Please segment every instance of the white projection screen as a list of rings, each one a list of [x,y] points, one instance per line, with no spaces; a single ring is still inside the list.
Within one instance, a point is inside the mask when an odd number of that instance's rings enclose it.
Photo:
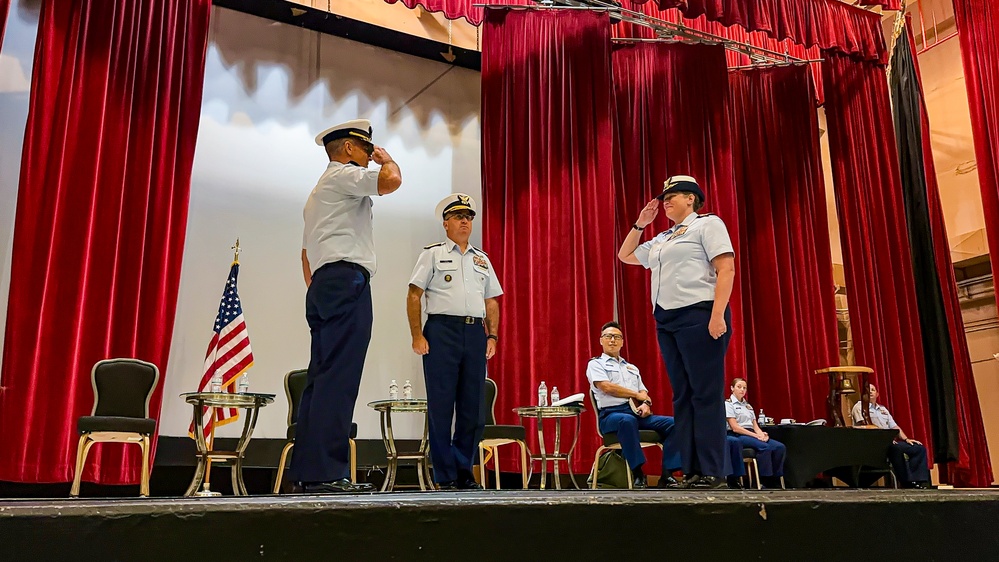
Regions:
[[[250,370],[250,390],[277,394],[276,402],[262,410],[254,437],[284,438],[288,405],[283,390],[284,373],[309,364],[309,333],[304,318],[305,287],[300,264],[304,201],[328,162],[324,150],[314,144],[314,135],[332,124],[360,117],[372,120],[375,142],[386,148],[401,167],[405,183],[396,193],[376,199],[373,208],[378,271],[372,279],[374,328],[354,417],[362,439],[379,437],[377,415],[365,404],[387,396],[389,381],[412,382],[415,396],[425,397],[421,359],[412,352],[404,305],[409,275],[423,246],[444,239],[440,220],[432,216],[437,202],[451,192],[465,192],[480,200],[479,73],[220,8],[212,13],[202,113],[192,179],[190,210],[176,322],[166,377],[160,431],[163,436],[186,436],[192,411],[177,395],[197,389],[219,301],[232,258],[230,247],[238,237],[241,245],[239,290],[256,363]],[[421,417],[401,414],[394,422],[400,438],[418,438],[422,433]],[[219,436],[237,436],[239,423],[219,428]],[[482,240],[477,231],[472,243]]]

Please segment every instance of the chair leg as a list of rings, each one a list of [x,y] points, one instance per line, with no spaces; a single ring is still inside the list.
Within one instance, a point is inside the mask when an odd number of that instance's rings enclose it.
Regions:
[[[76,462],[74,479],[69,496],[78,498],[81,484],[82,473],[85,457],[85,451],[87,450],[88,434],[84,434],[79,437]]]
[[[786,489],[785,482],[783,474],[780,478],[780,481],[782,490]]]
[[[632,471],[630,467],[626,462],[628,490],[633,490],[634,483],[633,482],[633,475]]]
[[[526,444],[522,441],[518,441],[521,451],[521,461],[522,483],[522,488],[526,490],[529,484],[527,452]]]
[[[357,460],[356,443],[353,438],[349,438],[348,441],[350,452],[350,474],[351,482],[355,484],[357,483]]]
[[[745,474],[741,477],[743,481],[745,489],[752,486],[752,476],[750,459],[743,459]]]
[[[283,448],[278,465],[278,468],[273,491],[274,495],[280,493],[280,490],[283,479],[288,454],[294,446],[294,441],[288,441]]]
[[[150,448],[150,437],[147,435],[142,435],[142,441],[140,444],[142,456],[142,463],[140,479],[140,497],[149,497],[149,492],[150,468],[149,464]]]
[[[479,467],[479,477],[480,483],[485,489],[485,481],[486,475],[485,462],[484,449],[487,448],[480,443],[478,447]]]
[[[495,490],[501,490],[500,479],[500,471],[499,450],[499,446],[493,448],[494,475],[495,481]]]
[[[757,460],[753,458],[753,469],[757,487],[758,491],[762,489],[762,483],[760,477]]]
[[[894,473],[893,471],[889,473],[894,489],[898,489],[899,487],[897,478]]]
[[[601,445],[596,452],[593,464],[591,471],[592,476],[591,481],[591,489],[597,489],[597,482],[599,471],[599,459],[601,455],[605,449]]]

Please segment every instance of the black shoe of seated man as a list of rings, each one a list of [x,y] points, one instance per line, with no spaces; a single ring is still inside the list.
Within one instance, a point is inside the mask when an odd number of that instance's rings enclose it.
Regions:
[[[301,484],[302,491],[306,493],[346,493],[369,492],[373,490],[373,485],[366,483],[354,484],[347,478],[342,478],[332,482],[306,483]]]
[[[921,482],[912,482],[908,483],[908,488],[917,489],[933,489],[929,482],[923,481]]]
[[[729,476],[727,479],[727,485],[729,489],[739,490],[743,490],[744,488],[741,477],[733,476]]]
[[[671,475],[665,475],[660,478],[657,484],[657,488],[664,489],[678,489],[681,487],[681,483],[678,481]]]
[[[436,484],[438,491],[455,491],[459,490],[457,481],[448,481],[446,482],[442,482]]]
[[[646,489],[648,486],[647,479],[642,470],[640,466],[632,470],[633,478],[633,489]]]
[[[724,478],[713,476],[700,476],[697,480],[690,485],[690,489],[701,490],[709,490],[727,488],[727,483]]]
[[[472,478],[468,478],[457,480],[457,489],[459,490],[466,491],[483,490],[482,486]]]
[[[679,489],[688,489],[692,487],[692,485],[698,481],[701,476],[697,474],[685,475],[683,479],[679,484]]]

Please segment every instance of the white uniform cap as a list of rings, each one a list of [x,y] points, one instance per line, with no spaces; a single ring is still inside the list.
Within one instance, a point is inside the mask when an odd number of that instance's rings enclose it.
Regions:
[[[318,134],[315,139],[316,145],[323,146],[334,140],[341,138],[356,138],[372,144],[372,129],[370,121],[366,119],[354,119],[331,127]]]
[[[474,217],[476,214],[476,203],[471,197],[463,193],[453,193],[440,201],[435,210],[436,215],[443,220],[445,213],[453,212],[463,210],[469,211]]]

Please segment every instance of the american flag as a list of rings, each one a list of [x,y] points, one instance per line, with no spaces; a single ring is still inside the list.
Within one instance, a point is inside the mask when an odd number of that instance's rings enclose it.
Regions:
[[[253,365],[253,357],[239,297],[237,293],[238,261],[233,261],[219,307],[214,327],[214,334],[208,348],[204,364],[204,373],[199,386],[199,392],[210,392],[213,378],[217,373],[221,375],[223,392],[235,392],[238,377]],[[238,408],[215,408],[214,423],[216,427],[238,420]],[[205,438],[211,434],[213,421],[211,408],[206,408],[203,414]],[[193,435],[194,430],[193,422],[189,431]]]

